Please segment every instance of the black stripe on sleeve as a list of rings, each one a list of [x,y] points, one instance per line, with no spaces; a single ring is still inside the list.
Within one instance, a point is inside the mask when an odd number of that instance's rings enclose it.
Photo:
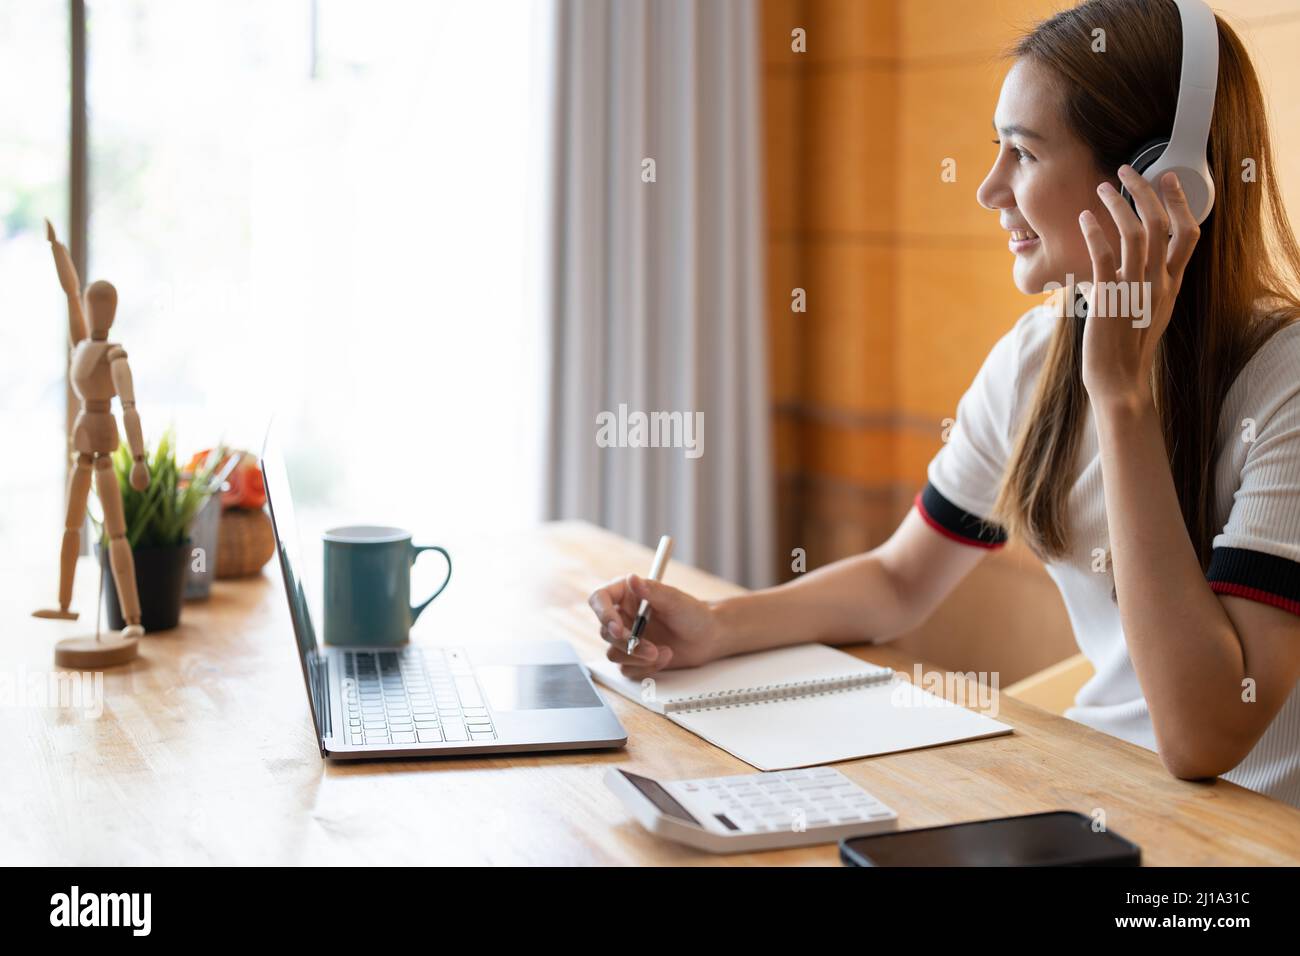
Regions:
[[[933,528],[949,537],[967,544],[988,548],[999,548],[1007,542],[1007,534],[1003,528],[961,508],[947,499],[929,482],[917,496],[916,505],[921,515]]]
[[[1214,548],[1206,578],[1215,592],[1244,597],[1300,614],[1300,563],[1278,556],[1243,548]]]

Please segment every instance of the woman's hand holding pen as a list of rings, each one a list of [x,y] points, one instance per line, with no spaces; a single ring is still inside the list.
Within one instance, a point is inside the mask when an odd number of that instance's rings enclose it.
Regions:
[[[720,638],[721,630],[711,605],[666,584],[631,574],[612,581],[592,593],[588,602],[600,622],[602,638],[608,643],[607,658],[621,665],[622,674],[629,679],[639,679],[663,669],[697,666],[725,655]],[[649,600],[654,612],[631,655],[626,651],[632,626],[642,600]]]

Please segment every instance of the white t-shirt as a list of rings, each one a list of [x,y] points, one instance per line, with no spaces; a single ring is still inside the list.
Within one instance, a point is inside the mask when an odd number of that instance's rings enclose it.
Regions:
[[[1281,329],[1254,355],[1227,394],[1220,421],[1221,453],[1217,463],[1218,533],[1207,578],[1213,591],[1255,599],[1300,614],[1300,323]],[[983,520],[990,513],[1058,319],[1046,304],[1031,310],[995,345],[960,403],[948,441],[928,466],[928,485],[917,498],[917,508],[932,527],[967,544],[995,548],[1006,541],[1002,529]],[[1148,707],[1129,656],[1114,591],[1096,425],[1089,407],[1085,415],[1078,465],[1068,498],[1071,518],[1070,554],[1046,566],[1062,594],[1079,648],[1097,671],[1085,685],[1065,716],[1155,751],[1156,743]],[[1223,778],[1300,807],[1300,684],[1295,685],[1277,716],[1245,759]],[[1094,571],[1096,548],[1105,549],[1104,572]]]

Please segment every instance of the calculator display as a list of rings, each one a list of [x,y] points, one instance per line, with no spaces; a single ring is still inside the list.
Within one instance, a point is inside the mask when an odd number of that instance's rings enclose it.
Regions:
[[[696,826],[701,826],[698,820],[691,815],[672,795],[655,780],[620,770],[623,775],[648,799],[663,813]]]

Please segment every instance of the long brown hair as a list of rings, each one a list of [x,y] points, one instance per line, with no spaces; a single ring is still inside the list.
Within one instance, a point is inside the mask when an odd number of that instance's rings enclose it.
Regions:
[[[1152,388],[1184,521],[1203,568],[1207,568],[1217,528],[1215,474],[1221,409],[1227,393],[1248,360],[1275,331],[1300,316],[1300,253],[1274,177],[1275,167],[1260,84],[1242,42],[1230,27],[1219,19],[1219,81],[1208,151],[1217,197],[1184,275],[1171,320],[1155,354]],[[1058,77],[1067,120],[1109,178],[1147,142],[1168,135],[1173,126],[1182,54],[1180,17],[1173,0],[1091,0],[1039,23],[1007,55],[1028,58]],[[1070,544],[1068,502],[1088,399],[1081,376],[1084,321],[1067,309],[1052,338],[1034,396],[1002,482],[993,518],[1045,560],[1065,556]],[[1095,29],[1105,30],[1106,52],[1093,52]],[[1254,160],[1254,182],[1243,172]]]

